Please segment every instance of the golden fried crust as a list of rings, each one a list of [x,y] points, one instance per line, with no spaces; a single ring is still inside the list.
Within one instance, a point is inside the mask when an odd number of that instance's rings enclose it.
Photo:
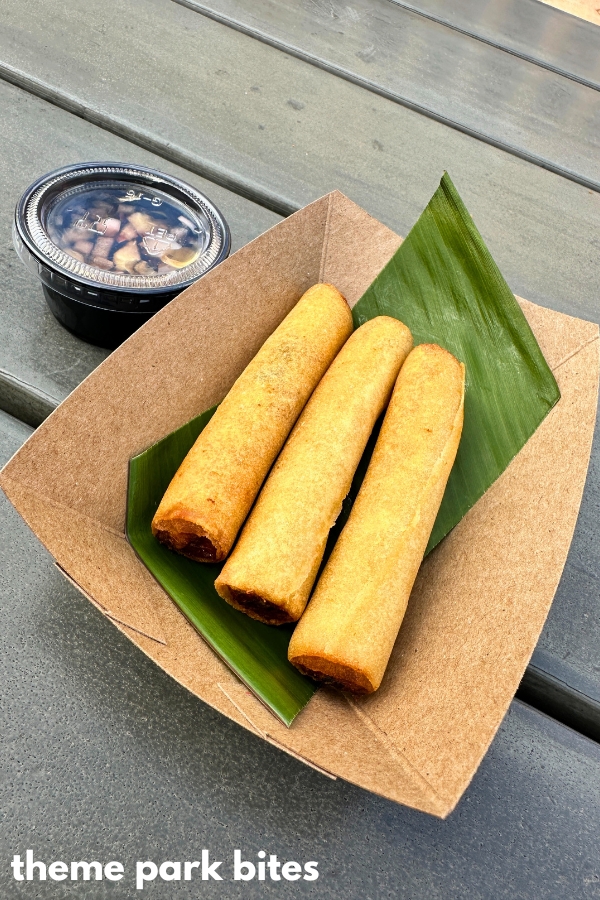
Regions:
[[[381,315],[359,327],[345,344],[325,374],[306,406],[263,487],[236,545],[215,583],[216,590],[227,601],[232,590],[260,598],[262,603],[253,602],[251,610],[242,601],[239,607],[265,622],[274,623],[274,610],[279,610],[279,621],[297,621],[303,612],[322,560],[328,536],[351,485],[354,474],[375,423],[386,406],[401,366],[412,347],[412,337],[408,328],[395,319]]]
[[[292,664],[311,669],[313,677],[332,677],[331,664],[345,670],[345,683],[370,684],[373,690],[380,685],[444,492],[462,432],[464,394],[464,366],[449,353],[436,345],[420,345],[411,352],[402,368],[365,478],[347,523],[322,574],[312,598],[290,641],[288,656]]]
[[[229,553],[237,534],[253,503],[263,481],[302,409],[327,368],[352,331],[352,316],[345,298],[331,285],[319,284],[307,291],[241,374],[184,460],[171,482],[152,521],[153,534],[171,548],[200,561],[221,561]]]

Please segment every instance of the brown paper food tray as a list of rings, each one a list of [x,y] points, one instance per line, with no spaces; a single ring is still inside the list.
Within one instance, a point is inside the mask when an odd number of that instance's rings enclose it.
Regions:
[[[136,645],[186,688],[231,719],[307,763],[398,802],[443,817],[452,810],[472,778],[509,705],[538,638],[560,578],[574,530],[590,454],[598,391],[598,326],[520,301],[560,388],[563,397],[502,476],[422,565],[382,688],[370,698],[352,699],[328,689],[320,689],[289,730],[267,711],[210,650],[134,554],[124,535],[128,459],[220,400],[231,384],[303,292],[316,281],[332,281],[354,305],[402,240],[338,192],[333,192],[277,225],[188,289],[106,360],[33,435],[0,474],[2,488],[68,577]]]

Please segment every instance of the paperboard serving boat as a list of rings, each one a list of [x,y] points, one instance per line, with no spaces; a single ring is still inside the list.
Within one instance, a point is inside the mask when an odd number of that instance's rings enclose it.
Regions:
[[[501,476],[423,563],[383,686],[371,697],[357,699],[326,689],[318,691],[290,729],[278,721],[214,654],[143,565],[125,538],[128,460],[222,399],[234,380],[304,291],[319,280],[334,283],[353,306],[397,249],[402,239],[336,191],[277,225],[188,289],[115,352],[53,413],[2,471],[0,481],[5,492],[69,578],[121,631],[182,685],[231,719],[308,764],[401,803],[443,817],[452,810],[471,779],[507,709],[538,638],[561,575],[575,525],[589,460],[598,392],[598,326],[519,301],[560,388],[561,399]]]

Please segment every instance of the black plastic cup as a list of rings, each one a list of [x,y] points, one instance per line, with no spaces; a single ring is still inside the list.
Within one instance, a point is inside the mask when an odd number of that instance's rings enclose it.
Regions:
[[[41,177],[25,191],[15,210],[13,241],[19,257],[42,282],[45,298],[56,319],[72,333],[92,343],[112,350],[192,283],[227,257],[230,249],[230,230],[219,209],[205,196],[183,181],[146,167],[105,162],[92,162],[65,167]]]

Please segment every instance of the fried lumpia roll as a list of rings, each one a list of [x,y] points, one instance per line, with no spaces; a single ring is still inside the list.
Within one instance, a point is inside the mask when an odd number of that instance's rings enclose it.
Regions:
[[[436,345],[420,345],[410,353],[400,372],[368,470],[347,523],[318,582],[315,592],[290,641],[288,657],[299,670],[320,680],[357,693],[369,693],[377,689],[381,683],[444,492],[457,451],[463,424],[464,366],[449,353]]]
[[[305,607],[322,559],[329,532],[338,515],[371,432],[389,399],[400,368],[412,347],[411,332],[398,320],[383,316],[372,319],[355,331],[338,354],[308,402],[264,485],[236,546],[215,583],[218,593],[233,606],[266,623],[277,624],[298,620]]]
[[[307,291],[265,343],[234,384],[184,460],[171,482],[152,521],[153,535],[170,548],[200,562],[219,562],[227,556],[269,470],[312,392],[352,331],[352,316],[345,298],[333,285],[318,284]]]

